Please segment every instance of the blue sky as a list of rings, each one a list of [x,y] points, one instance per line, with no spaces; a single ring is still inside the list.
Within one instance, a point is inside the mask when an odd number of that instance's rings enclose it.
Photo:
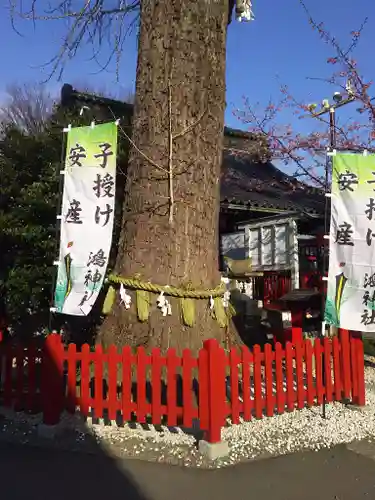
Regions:
[[[323,83],[307,80],[306,76],[321,77],[329,74],[330,69],[325,60],[333,53],[319,39],[309,26],[306,17],[297,0],[253,0],[256,21],[249,23],[232,23],[229,29],[227,57],[227,102],[226,123],[232,126],[242,126],[232,115],[234,106],[241,107],[243,95],[252,101],[266,103],[271,96],[277,98],[280,81],[289,85],[296,97],[308,102],[319,100],[333,94]],[[40,66],[51,58],[59,48],[65,28],[62,22],[37,22],[35,29],[30,21],[19,22],[17,26],[23,36],[17,35],[12,29],[7,11],[3,10],[0,20],[1,39],[6,41],[6,46],[2,46],[0,73],[0,99],[7,84],[14,82],[39,81],[46,77],[47,72]],[[356,54],[362,71],[369,80],[375,75],[371,52],[371,34],[375,27],[375,1],[368,0],[305,0],[316,20],[325,22],[328,28],[344,43],[348,41],[350,31],[357,29],[366,15],[370,20]],[[88,83],[96,88],[105,88],[115,93],[122,93],[134,87],[136,60],[136,42],[134,34],[127,42],[120,69],[120,83],[116,82],[115,68],[98,74],[98,67],[91,59],[91,47],[83,48],[75,59],[67,65],[61,83],[54,77],[49,83],[52,90],[58,92],[62,83],[67,82],[75,84]],[[47,4],[44,0],[36,0],[40,5]]]

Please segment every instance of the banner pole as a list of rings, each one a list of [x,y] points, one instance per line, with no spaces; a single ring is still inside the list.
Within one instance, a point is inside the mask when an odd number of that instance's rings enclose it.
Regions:
[[[62,203],[64,184],[65,158],[67,139],[67,135],[71,128],[71,124],[68,127],[63,129],[60,161],[57,166],[56,173],[58,176],[58,191],[56,211],[55,236],[55,242],[54,255],[59,257],[58,253],[60,248],[60,244],[61,220]],[[49,333],[53,333],[54,321],[54,315],[55,311],[53,306],[54,302],[55,289],[57,280],[59,260],[55,260],[53,263],[54,267],[51,284],[51,292],[49,316]]]
[[[324,225],[324,236],[327,237],[330,231],[329,216],[330,198],[329,195],[330,192],[329,187],[329,170],[332,160],[330,160],[335,150],[336,142],[335,108],[332,105],[329,110],[329,131],[330,139],[328,148],[331,155],[326,154],[325,173],[325,180],[324,184],[325,198]],[[324,286],[322,288],[322,324],[320,336],[322,342],[326,334],[326,324],[324,320],[325,312],[325,302],[326,302]],[[326,272],[328,272],[327,259],[329,248],[329,242],[328,245],[328,249],[323,246],[323,268],[322,273],[323,283],[325,283],[324,279]],[[326,380],[325,359],[324,348],[322,354],[322,378],[324,387],[326,387]],[[326,405],[327,407],[326,393],[324,393],[322,405],[322,418],[326,419]]]

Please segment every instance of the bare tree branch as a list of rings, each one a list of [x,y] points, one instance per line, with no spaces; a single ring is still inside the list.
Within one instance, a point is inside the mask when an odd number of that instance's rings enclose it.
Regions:
[[[20,20],[37,21],[53,21],[60,22],[65,21],[68,25],[65,37],[56,55],[43,66],[50,67],[49,79],[57,73],[60,78],[67,62],[74,58],[80,48],[88,44],[92,46],[93,58],[98,64],[101,71],[108,68],[111,63],[115,60],[117,76],[118,74],[123,46],[127,37],[137,24],[140,0],[78,0],[62,0],[53,7],[39,10],[39,6],[43,4],[42,0],[28,0],[26,9],[24,0],[8,0],[12,26],[19,35],[20,33],[16,26],[16,22]],[[99,58],[104,43],[111,48],[110,54],[102,65]],[[80,2],[81,6],[77,7]]]
[[[32,84],[28,84],[20,85],[14,84],[7,87],[7,97],[4,103],[0,107],[0,121],[2,126],[12,125],[18,128],[28,134],[34,134],[43,131],[47,124],[53,110],[55,99],[45,87],[39,84]]]
[[[244,107],[240,110],[235,110],[234,114],[253,132],[261,134],[267,138],[274,159],[280,160],[286,165],[295,164],[294,176],[305,179],[309,182],[321,187],[325,186],[325,181],[321,175],[325,161],[325,152],[330,140],[328,115],[319,115],[308,105],[297,100],[286,85],[280,85],[281,96],[278,102],[269,101],[268,105],[264,108],[258,105],[251,103],[246,98]],[[353,151],[359,151],[365,149],[371,152],[375,151],[375,100],[368,93],[373,82],[367,82],[360,72],[353,53],[359,44],[363,31],[367,24],[367,17],[363,22],[359,29],[350,33],[350,41],[347,47],[343,48],[334,36],[324,27],[323,23],[319,23],[314,20],[303,0],[298,0],[307,15],[309,23],[319,36],[322,41],[332,48],[333,54],[326,62],[332,66],[333,72],[329,78],[309,77],[310,80],[319,80],[335,87],[335,91],[341,91],[342,98],[349,102],[356,101],[361,107],[357,110],[362,115],[361,119],[351,119],[341,124],[339,113],[336,120],[336,134],[337,148]],[[313,118],[311,132],[302,134],[298,129],[298,124],[292,126],[284,121],[281,115],[285,111],[291,113],[297,118]]]
[[[314,19],[306,5],[304,0],[298,0],[306,14],[308,21],[311,26],[318,34],[322,41],[333,49],[334,53],[326,62],[340,68],[334,72],[330,78],[321,80],[341,89],[347,93],[349,82],[351,95],[362,105],[361,111],[369,113],[369,119],[375,129],[375,102],[370,96],[368,92],[373,82],[367,82],[360,73],[357,62],[354,57],[354,52],[360,42],[361,37],[369,19],[366,17],[358,30],[354,30],[350,32],[351,39],[348,48],[344,49],[340,44],[334,35],[331,34],[325,27],[323,23],[319,23]]]
[[[155,162],[144,153],[139,148],[125,131],[119,121],[118,125],[119,129],[123,135],[127,140],[131,146],[135,149],[137,153],[141,155],[149,164],[155,168],[160,171],[162,171],[168,174],[168,170],[161,166],[157,163]],[[116,116],[111,108],[109,108],[111,112],[114,119],[117,120]]]
[[[171,84],[168,80],[168,170],[169,192],[169,224],[173,226],[174,214],[174,199],[173,176],[173,144],[172,121],[172,93]]]
[[[172,139],[173,139],[173,141],[181,137],[182,137],[194,129],[198,125],[205,115],[207,111],[207,109],[205,109],[198,117],[197,119],[185,128],[179,132],[174,135]]]

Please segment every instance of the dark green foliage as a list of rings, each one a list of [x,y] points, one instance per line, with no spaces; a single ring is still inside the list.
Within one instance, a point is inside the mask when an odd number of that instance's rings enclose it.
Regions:
[[[60,111],[56,111],[45,131],[31,136],[13,126],[6,128],[0,138],[0,315],[5,316],[7,323],[18,337],[29,337],[37,331],[47,330],[50,326],[49,321],[49,311],[52,295],[52,286],[56,270],[52,263],[58,256],[59,232],[56,232],[56,220],[59,198],[59,171],[61,167],[62,141],[63,135],[62,128],[69,123],[76,126],[89,124],[92,117],[85,115],[84,119],[64,114]],[[69,318],[59,316],[52,326],[57,327]],[[122,187],[124,175],[120,172],[118,183],[118,191],[122,192]],[[126,163],[126,155],[122,155],[122,172]],[[119,225],[120,217],[116,218]]]
[[[53,273],[52,263],[54,258],[55,240],[56,202],[58,189],[57,170],[61,153],[61,134],[54,134],[51,129],[36,136],[30,136],[13,127],[8,127],[0,141],[0,250],[1,254],[0,273],[1,299],[5,305],[8,322],[16,329],[20,326],[33,329],[38,328],[40,321],[45,322],[45,315],[48,310],[51,293],[51,281]]]

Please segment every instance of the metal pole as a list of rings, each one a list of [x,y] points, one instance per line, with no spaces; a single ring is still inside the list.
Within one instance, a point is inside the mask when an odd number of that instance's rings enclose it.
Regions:
[[[60,161],[57,167],[56,172],[58,176],[58,192],[56,212],[55,237],[55,248],[54,255],[56,256],[59,250],[60,246],[60,240],[61,222],[58,217],[61,215],[64,181],[64,177],[62,173],[60,173],[64,170],[65,164],[65,154],[67,139],[67,133],[63,130],[62,145]],[[57,265],[54,270],[52,279],[51,288],[51,297],[49,317],[49,333],[52,333],[54,325],[54,314],[51,308],[53,307],[55,290],[57,279],[58,269]]]
[[[335,112],[335,108],[331,107],[329,111],[330,122],[330,146],[331,150],[335,149],[336,145],[336,133]],[[327,190],[329,177],[327,174],[327,168],[326,170],[326,184],[325,186]]]
[[[330,155],[326,154],[325,173],[325,181],[324,186],[325,196],[324,229],[324,235],[328,234],[330,229],[329,224],[329,202],[328,198],[329,188],[329,172],[331,165]],[[329,111],[329,133],[330,137],[329,144],[329,149],[331,153],[335,149],[336,143],[336,133],[335,112],[335,108],[331,107]],[[321,340],[323,340],[325,336],[325,324],[324,320],[325,306],[325,300],[324,291],[323,289],[322,298],[322,319]],[[325,356],[323,350],[322,359],[322,377],[324,388],[326,385],[325,362]],[[327,248],[323,247],[323,275],[325,275],[327,264]],[[322,417],[326,419],[326,407],[327,405],[326,396],[324,393],[322,407]]]
[[[329,170],[332,163],[331,157],[327,152],[332,152],[336,149],[337,143],[336,139],[337,134],[336,125],[336,119],[335,110],[356,100],[355,96],[349,95],[347,98],[333,104],[328,109],[327,107],[316,113],[312,113],[312,117],[318,117],[329,113],[329,146],[327,150],[325,169],[325,178],[324,189],[326,197],[325,198],[324,232],[324,236],[328,235],[330,229],[329,224],[329,210],[330,206],[328,198],[329,190]],[[325,306],[325,300],[324,291],[323,289],[322,298],[322,326],[320,334],[320,339],[323,340],[325,336],[325,324],[324,320]],[[327,263],[328,250],[324,245],[322,262],[323,268],[323,274],[325,274]],[[324,350],[322,356],[322,378],[324,387],[326,383],[325,368],[324,370],[325,361]],[[324,394],[322,408],[322,417],[326,419],[326,396]]]

